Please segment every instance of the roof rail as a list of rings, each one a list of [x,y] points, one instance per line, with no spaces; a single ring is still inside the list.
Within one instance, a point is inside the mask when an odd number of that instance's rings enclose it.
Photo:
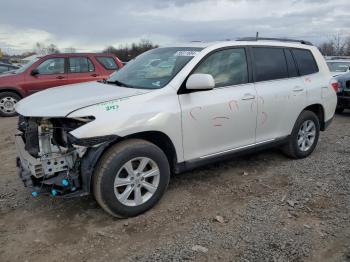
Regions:
[[[313,45],[311,42],[303,40],[299,40],[283,38],[271,38],[253,37],[244,37],[236,40],[237,41],[254,41],[265,40],[272,41],[289,42],[300,43],[302,44],[314,46]]]

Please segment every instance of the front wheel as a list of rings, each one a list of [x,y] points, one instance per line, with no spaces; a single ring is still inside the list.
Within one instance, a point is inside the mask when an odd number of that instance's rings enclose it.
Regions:
[[[0,116],[5,117],[11,117],[17,115],[15,108],[16,105],[20,99],[20,98],[17,94],[10,92],[4,92],[0,93]]]
[[[93,189],[95,197],[97,201],[103,209],[113,216],[118,217],[131,217],[136,216],[152,208],[160,199],[166,190],[170,177],[170,170],[168,160],[163,151],[155,145],[146,141],[137,139],[131,139],[119,143],[111,147],[103,156],[95,169],[93,181]]]
[[[314,112],[310,111],[303,111],[298,118],[294,126],[292,133],[288,142],[283,149],[284,153],[290,157],[295,159],[304,158],[310,155],[314,150],[317,144],[319,137],[320,129],[320,125],[319,120],[317,116]]]

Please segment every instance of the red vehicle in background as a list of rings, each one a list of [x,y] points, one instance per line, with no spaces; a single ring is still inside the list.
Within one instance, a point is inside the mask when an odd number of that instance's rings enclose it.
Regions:
[[[47,88],[64,85],[90,81],[102,80],[108,78],[111,73],[123,67],[122,63],[118,58],[113,55],[109,54],[81,53],[75,53],[71,54],[54,54],[38,57],[17,70],[10,73],[0,75],[0,116],[12,116],[16,115],[15,110],[16,103],[21,99],[35,92],[43,90]]]

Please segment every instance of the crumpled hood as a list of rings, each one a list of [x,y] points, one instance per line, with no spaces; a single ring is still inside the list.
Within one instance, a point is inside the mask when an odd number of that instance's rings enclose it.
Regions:
[[[146,93],[151,92],[151,90],[136,89],[116,86],[116,85],[107,84],[96,82],[89,82],[63,86],[53,88],[42,91],[25,98],[18,103],[16,107],[16,111],[23,116],[34,117],[65,117],[70,113],[81,108],[100,103],[122,98],[129,97]]]

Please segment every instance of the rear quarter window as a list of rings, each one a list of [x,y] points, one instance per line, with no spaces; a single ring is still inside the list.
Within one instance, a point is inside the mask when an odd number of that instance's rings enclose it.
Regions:
[[[296,61],[299,71],[300,75],[307,75],[315,73],[317,73],[319,70],[314,57],[310,50],[297,49],[293,49],[292,52]]]
[[[115,59],[114,59],[111,57],[96,57],[97,60],[105,69],[110,70],[117,70],[118,68],[117,64],[116,63]]]

